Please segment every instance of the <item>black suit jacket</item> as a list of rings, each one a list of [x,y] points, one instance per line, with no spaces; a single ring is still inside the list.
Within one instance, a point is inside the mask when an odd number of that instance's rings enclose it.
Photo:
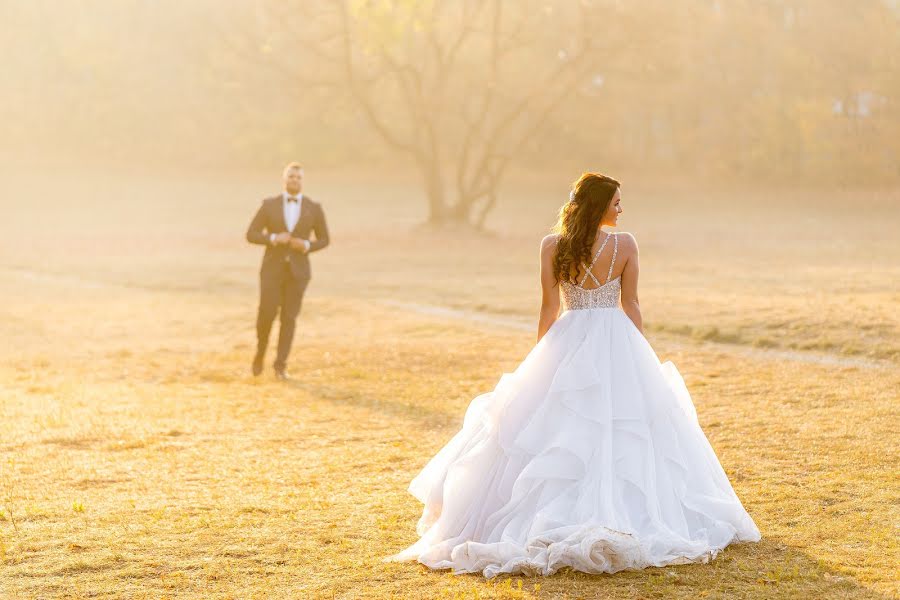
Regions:
[[[289,262],[293,276],[298,279],[309,279],[311,275],[310,262],[307,254],[284,245],[272,245],[269,238],[272,233],[276,234],[288,231],[284,219],[283,196],[281,194],[263,200],[246,233],[246,237],[249,242],[266,246],[261,268],[263,275],[268,271],[276,272],[285,262]],[[329,237],[322,206],[305,195],[302,198],[300,215],[296,225],[290,233],[293,237],[310,240],[309,253],[323,249],[329,244]],[[314,239],[309,238],[311,233],[315,235]]]

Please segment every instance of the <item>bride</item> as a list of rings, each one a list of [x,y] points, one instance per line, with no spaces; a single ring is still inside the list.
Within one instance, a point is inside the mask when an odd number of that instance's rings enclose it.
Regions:
[[[605,233],[603,226],[614,227],[622,210],[619,182],[609,177],[588,172],[575,183],[568,202],[562,207],[556,231],[541,243],[541,282],[543,294],[536,345],[513,373],[503,375],[493,391],[475,398],[467,409],[461,430],[434,456],[408,487],[425,506],[417,527],[418,542],[386,560],[416,560],[434,569],[452,569],[457,573],[549,575],[566,566],[590,574],[709,560],[731,542],[758,541],[761,535],[732,488],[700,426],[685,383],[672,362],[661,363],[643,335],[637,287],[639,269],[637,241],[629,233]]]

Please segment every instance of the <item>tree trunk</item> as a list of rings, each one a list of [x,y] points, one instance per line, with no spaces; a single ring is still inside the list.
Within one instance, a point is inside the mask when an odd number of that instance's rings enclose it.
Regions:
[[[428,222],[434,224],[439,224],[445,219],[447,211],[446,197],[440,168],[436,165],[420,160],[419,164],[424,178],[425,190],[429,208],[428,215]]]
[[[419,158],[418,163],[423,175],[429,210],[428,211],[427,224],[440,227],[453,227],[461,225],[469,225],[469,212],[458,204],[452,205],[448,202],[443,174],[440,166],[433,160],[426,158]]]
[[[441,167],[426,157],[417,157],[417,163],[422,173],[428,206],[427,224],[434,227],[461,229],[481,230],[486,216],[495,203],[496,197],[496,181],[491,182],[487,200],[481,210],[477,210],[476,198],[459,196],[454,203],[448,201],[447,192]]]

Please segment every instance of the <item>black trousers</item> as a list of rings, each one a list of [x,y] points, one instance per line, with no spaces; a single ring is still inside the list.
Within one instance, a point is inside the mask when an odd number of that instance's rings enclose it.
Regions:
[[[277,353],[274,365],[276,369],[284,369],[291,347],[295,331],[296,319],[300,312],[304,292],[309,282],[308,278],[296,279],[291,271],[290,264],[286,262],[274,268],[266,269],[260,273],[260,299],[257,320],[257,353],[260,357],[265,353],[274,319],[280,313],[280,326]]]

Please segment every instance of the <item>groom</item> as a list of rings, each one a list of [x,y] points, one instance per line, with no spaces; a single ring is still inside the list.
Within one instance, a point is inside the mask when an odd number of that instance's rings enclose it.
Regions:
[[[296,319],[300,311],[303,295],[311,276],[308,254],[326,247],[330,243],[322,206],[302,194],[303,168],[299,163],[291,162],[283,171],[284,193],[265,199],[249,226],[246,236],[249,242],[266,246],[260,273],[260,298],[257,320],[257,350],[252,365],[252,371],[255,376],[262,372],[265,353],[273,322],[280,309],[280,329],[274,369],[278,379],[287,379],[286,363],[294,335]],[[310,233],[314,233],[314,239],[310,239]]]

